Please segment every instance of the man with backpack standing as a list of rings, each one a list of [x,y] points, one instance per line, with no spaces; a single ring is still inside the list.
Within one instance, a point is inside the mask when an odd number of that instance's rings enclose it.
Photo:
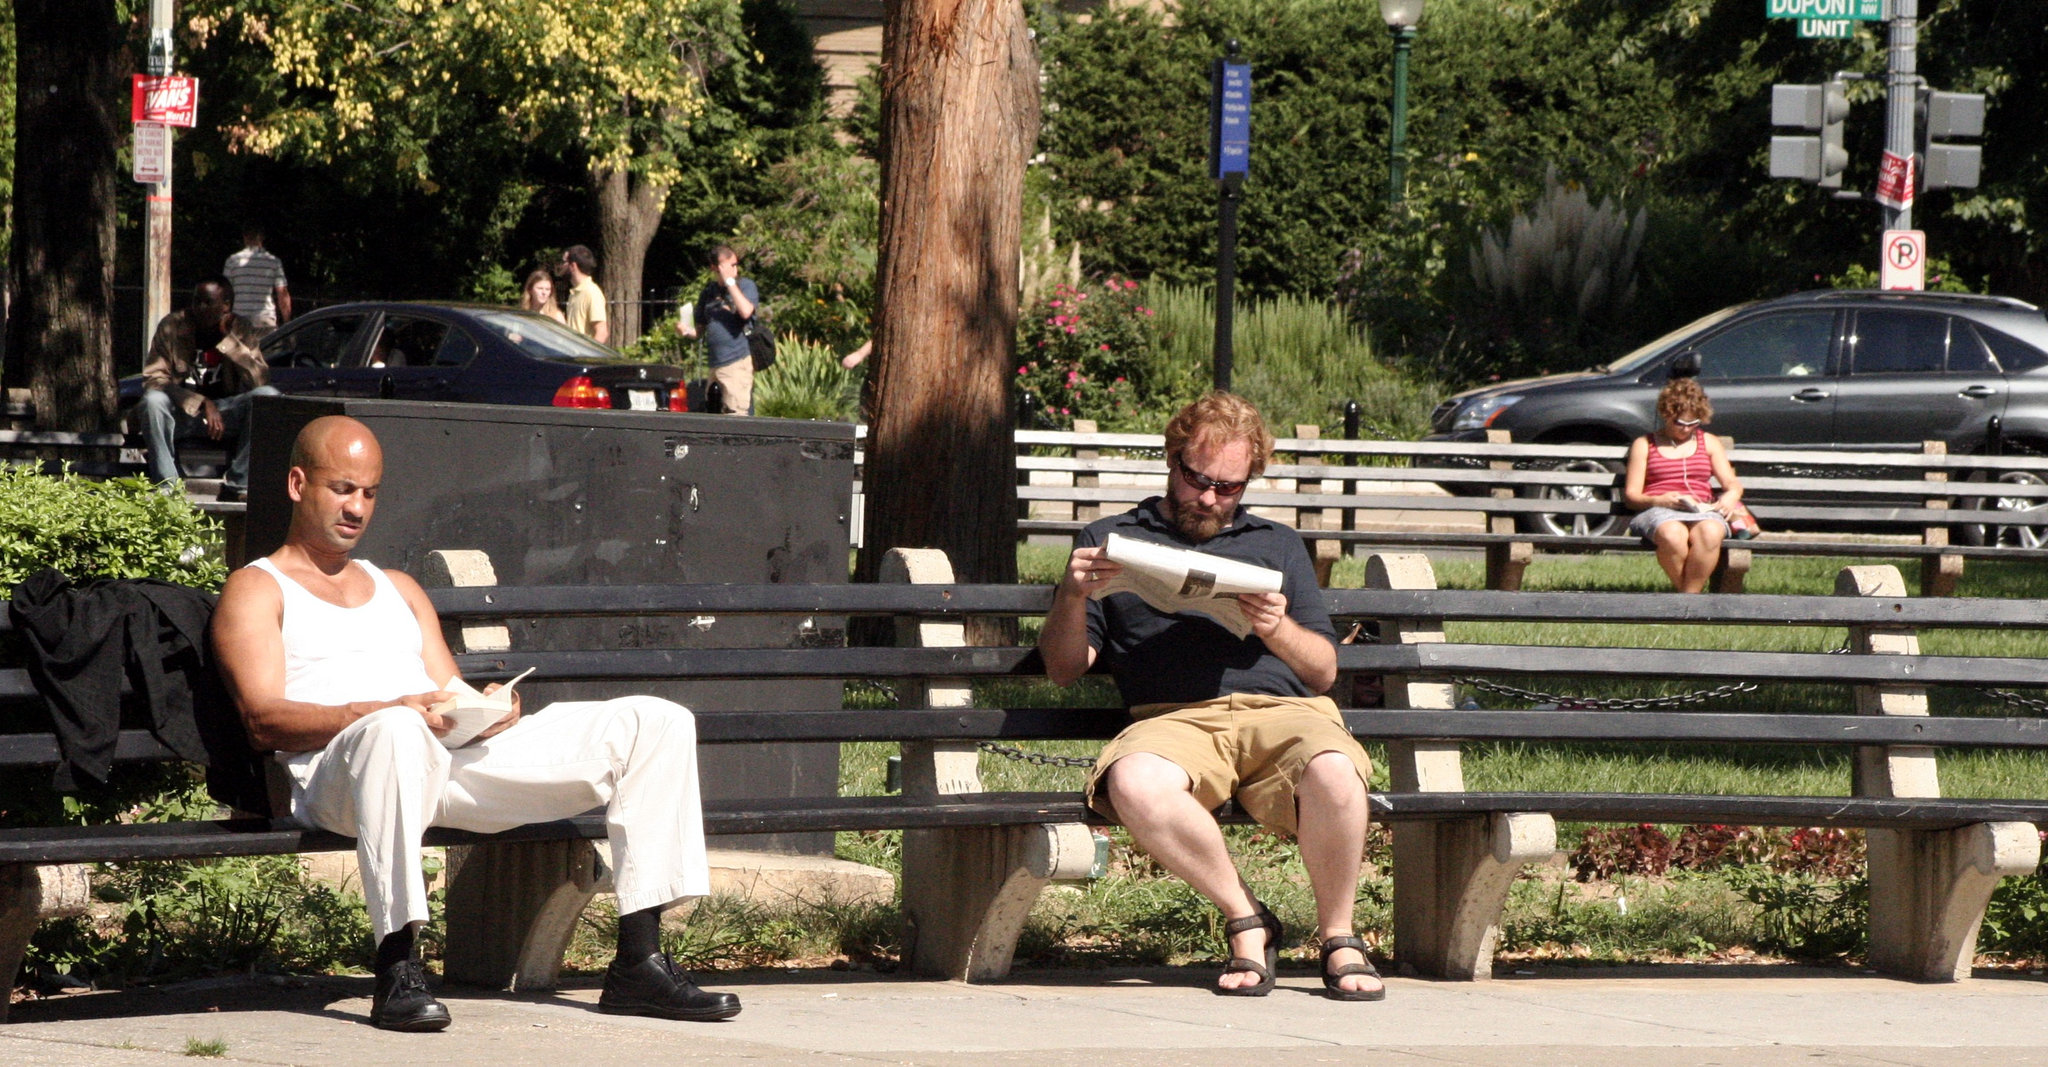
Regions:
[[[739,255],[730,245],[720,244],[709,257],[716,276],[701,292],[693,317],[701,321],[712,375],[722,388],[725,413],[751,414],[753,377],[755,366],[749,330],[762,328],[755,320],[761,297],[753,280],[740,277]],[[678,327],[685,337],[697,337],[697,326],[686,318]]]

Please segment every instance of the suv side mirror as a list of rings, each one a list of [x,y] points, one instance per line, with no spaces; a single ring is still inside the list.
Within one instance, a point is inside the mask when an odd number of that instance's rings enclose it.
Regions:
[[[1697,377],[1701,370],[1701,362],[1699,354],[1696,349],[1688,349],[1675,357],[1669,365],[1667,376],[1668,380],[1675,380],[1683,378]]]

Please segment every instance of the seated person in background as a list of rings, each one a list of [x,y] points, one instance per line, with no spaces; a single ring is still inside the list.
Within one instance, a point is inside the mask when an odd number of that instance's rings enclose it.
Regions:
[[[1706,393],[1695,378],[1678,378],[1665,386],[1657,401],[1660,429],[1630,443],[1624,485],[1624,504],[1639,511],[1628,530],[1656,549],[1658,560],[1678,592],[1702,593],[1719,561],[1722,544],[1743,491],[1719,439],[1705,429],[1713,414]],[[1721,488],[1717,496],[1711,484],[1717,481]]]
[[[182,477],[175,450],[180,440],[236,438],[238,442],[220,486],[219,500],[241,500],[246,488],[251,437],[247,432],[250,397],[275,394],[255,332],[233,312],[233,293],[225,278],[213,277],[198,283],[187,309],[167,315],[157,327],[143,371],[142,418],[149,475],[166,486],[178,485]]]
[[[708,891],[693,720],[687,709],[653,696],[554,704],[528,719],[515,710],[469,745],[450,751],[437,738],[448,727],[430,708],[445,697],[457,670],[430,601],[411,577],[350,558],[374,512],[382,470],[381,448],[367,427],[344,416],[327,416],[308,423],[293,445],[286,490],[294,504],[286,540],[275,552],[230,576],[215,613],[210,636],[227,685],[257,750],[274,752],[292,781],[291,815],[300,822],[357,838],[363,891],[377,941],[372,1023],[401,1032],[440,1030],[450,1023],[448,1010],[429,993],[413,949],[416,933],[429,916],[420,849],[426,827],[444,826],[489,833],[606,807],[619,912],[618,953],[606,974],[600,1011],[689,1020],[729,1019],[741,1010],[737,996],[701,991],[658,947],[658,922],[664,908]]]
[[[1251,514],[1238,503],[1249,481],[1266,467],[1274,442],[1254,406],[1219,390],[1187,406],[1165,427],[1168,493],[1081,530],[1038,642],[1051,680],[1071,685],[1105,652],[1123,699],[1137,721],[1104,747],[1086,791],[1091,807],[1126,826],[1137,845],[1220,908],[1231,956],[1213,992],[1233,997],[1269,994],[1284,930],[1235,869],[1213,810],[1231,798],[1262,825],[1297,837],[1316,903],[1325,995],[1345,1001],[1383,1000],[1384,989],[1351,925],[1367,826],[1370,761],[1324,693],[1337,678],[1336,639],[1307,553],[1297,532]],[[1252,633],[1241,639],[1207,616],[1160,613],[1132,592],[1093,599],[1090,594],[1123,570],[1100,547],[1111,533],[1218,555],[1283,572],[1281,592],[1238,596]]]

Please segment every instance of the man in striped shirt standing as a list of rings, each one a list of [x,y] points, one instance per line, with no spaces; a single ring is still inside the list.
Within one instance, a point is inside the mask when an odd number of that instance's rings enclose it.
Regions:
[[[261,228],[251,225],[244,228],[244,248],[226,259],[222,272],[230,282],[235,295],[234,312],[258,339],[292,318],[292,303],[282,262],[264,247],[265,236]]]

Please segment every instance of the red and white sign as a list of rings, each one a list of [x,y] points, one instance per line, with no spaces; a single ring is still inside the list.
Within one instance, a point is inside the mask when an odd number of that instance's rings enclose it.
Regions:
[[[1883,235],[1881,246],[1881,287],[1885,290],[1924,290],[1926,247],[1924,231],[1914,230],[1886,230]]]
[[[168,127],[161,123],[149,122],[135,122],[134,127],[132,176],[137,183],[154,184],[169,180],[171,163],[170,138]]]
[[[1916,182],[1917,156],[1901,156],[1887,150],[1882,156],[1875,198],[1879,203],[1896,210],[1903,210],[1911,207],[1914,201]]]
[[[132,76],[131,120],[136,123],[160,123],[168,126],[191,127],[195,125],[199,83],[197,78],[185,76],[165,76],[159,77],[137,74]]]

